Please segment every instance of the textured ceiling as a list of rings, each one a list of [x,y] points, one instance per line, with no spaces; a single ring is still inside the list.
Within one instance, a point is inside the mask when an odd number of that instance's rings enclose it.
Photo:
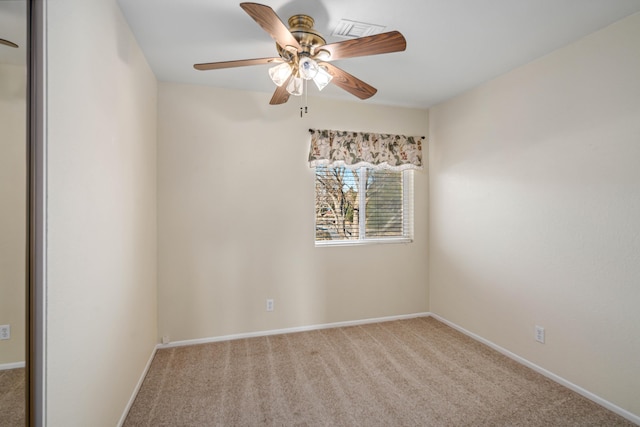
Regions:
[[[317,21],[315,27],[323,34],[329,43],[344,40],[330,35],[340,20],[347,19],[386,26],[385,31],[398,30],[407,38],[407,50],[403,52],[334,61],[336,65],[377,88],[378,94],[365,102],[418,107],[429,107],[517,67],[549,53],[586,35],[640,10],[640,0],[400,0],[388,1],[366,0],[273,0],[263,2],[275,10],[284,22],[293,14],[302,13],[310,15]],[[239,6],[236,0],[117,0],[158,80],[180,82],[265,92],[265,103],[275,88],[267,74],[268,65],[209,71],[193,70],[194,63],[275,56],[275,43]],[[22,45],[20,50],[0,46],[0,62],[24,63],[24,20],[25,0],[0,0],[0,36]],[[330,84],[321,94],[311,85],[309,95],[358,100],[349,94]]]
[[[284,23],[293,14],[302,13],[310,15],[317,21],[315,26],[329,42],[345,40],[330,36],[341,18],[386,26],[385,31],[397,30],[403,33],[408,41],[404,52],[335,61],[336,65],[377,88],[379,93],[366,102],[419,107],[429,107],[563,46],[622,18],[640,10],[640,0],[399,0],[387,1],[365,0],[270,0],[263,3],[272,7]],[[198,72],[191,67],[195,63],[275,56],[275,42],[240,8],[237,0],[118,0],[158,80],[189,83],[266,92],[266,103],[275,87],[267,75],[268,65]],[[320,93],[310,86],[310,96],[341,97],[358,100],[349,94],[332,85]]]

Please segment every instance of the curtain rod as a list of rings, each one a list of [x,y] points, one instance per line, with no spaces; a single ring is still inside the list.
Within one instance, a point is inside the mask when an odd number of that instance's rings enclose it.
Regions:
[[[310,133],[314,132],[314,129],[311,129],[310,127],[309,131]],[[420,138],[424,140],[425,138],[425,136],[421,136]]]

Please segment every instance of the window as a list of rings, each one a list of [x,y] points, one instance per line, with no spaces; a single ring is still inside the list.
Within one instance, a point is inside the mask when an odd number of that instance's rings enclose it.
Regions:
[[[411,242],[413,235],[413,174],[411,170],[399,171],[386,169],[331,167],[317,166],[315,172],[315,237],[316,245],[355,244],[382,242]]]

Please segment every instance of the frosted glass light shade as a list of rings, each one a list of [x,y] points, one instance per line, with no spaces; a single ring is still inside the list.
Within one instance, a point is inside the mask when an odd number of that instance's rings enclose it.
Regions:
[[[301,96],[303,93],[303,79],[297,76],[292,78],[286,88],[287,91],[292,95],[297,96]]]
[[[313,79],[314,82],[320,91],[326,87],[331,81],[333,77],[325,68],[320,66],[316,75]]]
[[[286,82],[287,78],[291,75],[292,71],[291,66],[286,62],[270,68],[269,71],[269,75],[273,82],[278,86],[282,86]]]
[[[327,61],[329,60],[331,56],[329,52],[327,50],[321,49],[316,52],[315,52],[314,56],[316,61],[321,61],[319,62]]]
[[[307,57],[305,57],[299,60],[299,73],[302,78],[306,80],[313,79],[319,71],[319,67],[317,63],[313,60]]]

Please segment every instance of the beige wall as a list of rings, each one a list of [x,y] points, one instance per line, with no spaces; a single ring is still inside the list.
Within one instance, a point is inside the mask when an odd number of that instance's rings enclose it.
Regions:
[[[114,0],[55,0],[48,3],[48,254],[47,379],[46,390],[48,426],[113,426],[117,424],[155,346],[157,333],[156,268],[156,128],[157,83]]]
[[[11,330],[11,340],[0,340],[0,365],[25,361],[25,284],[26,176],[26,68],[20,65],[0,64],[0,325],[10,324]]]
[[[640,188],[640,15],[635,15],[430,110],[431,127],[430,186],[430,307],[433,312],[509,350],[632,413],[640,414]],[[534,324],[546,327],[546,345],[534,342]]]
[[[270,94],[223,90],[206,87],[161,83],[159,87],[158,206],[159,238],[159,336],[169,336],[172,341],[422,312],[427,311],[427,206],[428,174],[424,171],[415,173],[416,213],[415,242],[404,245],[393,244],[357,247],[314,247],[314,175],[307,162],[310,127],[424,135],[428,130],[426,110],[373,106],[359,101],[339,102],[309,97],[309,114],[301,119],[299,113],[300,99],[292,97],[285,106],[268,106]],[[265,312],[266,298],[275,299],[275,312]]]

